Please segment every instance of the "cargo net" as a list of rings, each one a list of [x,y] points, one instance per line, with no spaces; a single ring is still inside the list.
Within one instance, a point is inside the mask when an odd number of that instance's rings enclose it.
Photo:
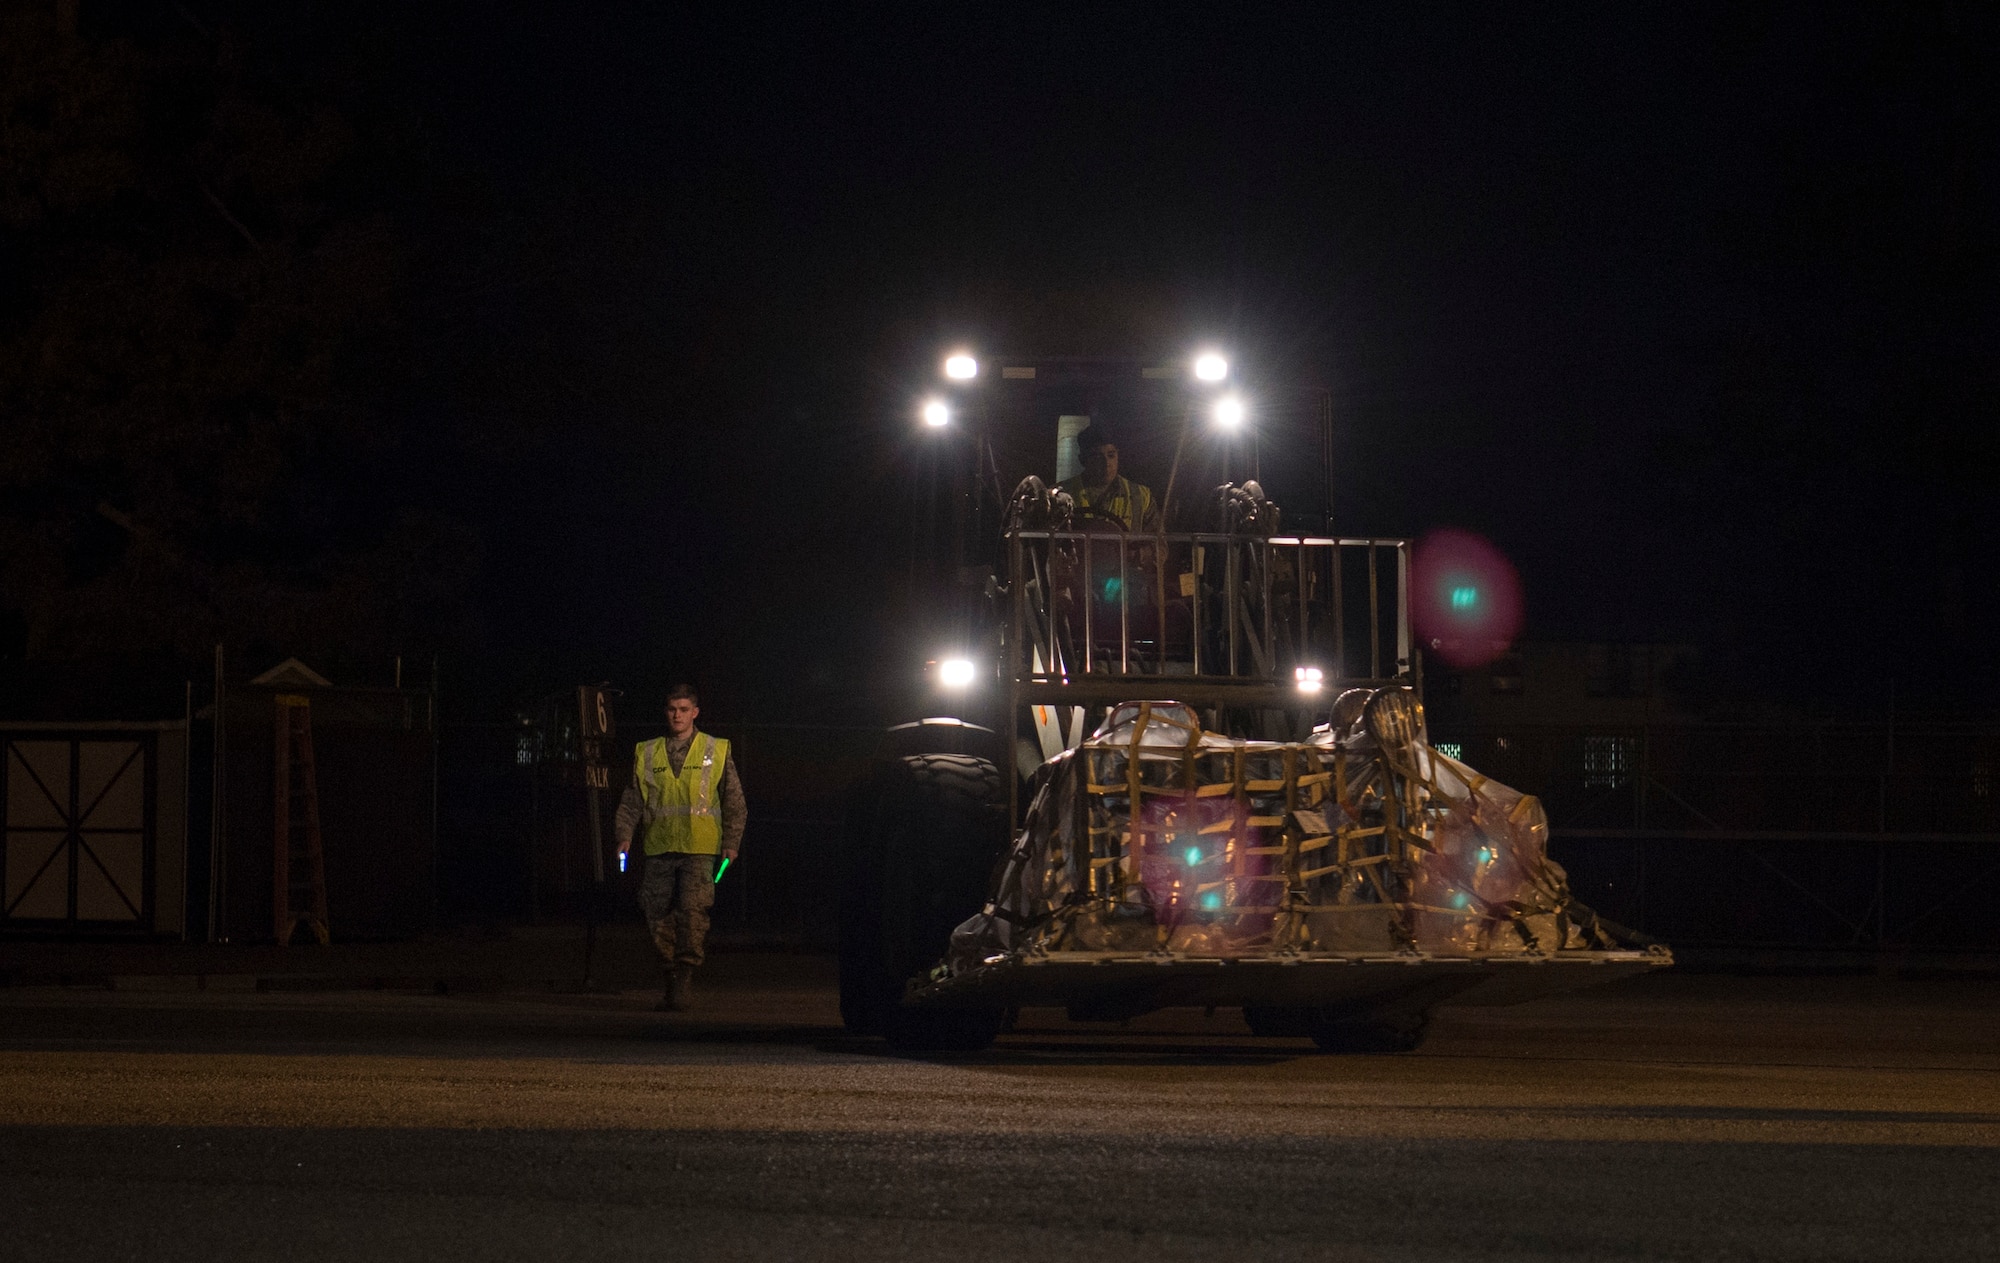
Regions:
[[[1003,864],[989,904],[955,931],[946,968],[957,973],[1020,951],[1155,952],[1217,957],[1310,952],[1357,954],[1404,952],[1459,956],[1623,947],[1625,932],[1604,924],[1569,895],[1563,869],[1547,857],[1547,821],[1538,800],[1499,784],[1427,745],[1415,695],[1396,688],[1343,694],[1330,722],[1301,743],[1239,740],[1203,730],[1192,708],[1170,703],[1127,703],[1116,708],[1088,740],[1040,769],[1027,817]]]

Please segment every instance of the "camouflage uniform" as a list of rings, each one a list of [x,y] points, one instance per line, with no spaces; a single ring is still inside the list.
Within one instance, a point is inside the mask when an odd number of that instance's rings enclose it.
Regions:
[[[671,852],[644,857],[644,871],[637,899],[667,968],[701,965],[714,897],[714,872],[717,856]],[[746,806],[733,749],[724,762],[719,803],[722,853],[738,852],[746,821]],[[637,785],[627,785],[617,810],[614,827],[617,843],[623,848],[643,836],[647,822],[643,797]],[[695,734],[693,730],[684,738],[669,738],[668,755],[673,772],[679,774]]]

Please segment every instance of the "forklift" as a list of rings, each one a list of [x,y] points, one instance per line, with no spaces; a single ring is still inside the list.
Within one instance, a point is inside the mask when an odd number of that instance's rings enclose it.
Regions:
[[[849,809],[839,896],[841,1010],[848,1029],[912,1049],[978,1049],[991,1043],[1023,1006],[1062,1006],[1074,1020],[1121,1021],[1167,1005],[1240,1006],[1253,1033],[1307,1037],[1329,1052],[1414,1049],[1440,1004],[1509,1004],[1671,965],[1668,948],[1597,917],[1570,895],[1538,800],[1492,781],[1428,745],[1422,701],[1422,655],[1413,631],[1411,541],[1336,530],[1329,392],[1245,384],[1219,349],[1166,358],[991,357],[950,349],[930,389],[910,399],[909,563],[895,646],[915,685]]]

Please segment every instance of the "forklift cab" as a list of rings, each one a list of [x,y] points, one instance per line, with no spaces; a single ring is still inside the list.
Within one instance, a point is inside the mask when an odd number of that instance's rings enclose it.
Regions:
[[[933,662],[952,665],[960,684],[940,680],[932,702],[1007,735],[1008,763],[1023,764],[1021,741],[1043,760],[1076,741],[1115,702],[1148,696],[1195,703],[1218,728],[1265,736],[1303,733],[1325,687],[1414,677],[1406,610],[1407,544],[1400,540],[1339,540],[1324,529],[1331,509],[1330,404],[1327,391],[1244,385],[1225,356],[1207,352],[1178,361],[1125,358],[977,359],[967,352],[948,357],[935,389],[918,402],[932,531],[917,542],[933,548],[914,607]],[[1117,514],[1077,503],[1075,491],[1094,437],[1116,443],[1119,476],[1148,492],[1155,512]]]

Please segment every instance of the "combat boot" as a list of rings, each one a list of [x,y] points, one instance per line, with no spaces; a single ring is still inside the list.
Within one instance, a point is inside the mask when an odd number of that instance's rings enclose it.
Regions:
[[[695,969],[692,965],[683,964],[677,967],[672,974],[668,994],[668,1006],[677,1011],[689,1009],[693,1001],[693,990],[692,986]]]
[[[675,1011],[679,1006],[675,1001],[675,986],[676,970],[674,966],[669,965],[666,970],[666,979],[660,1000],[652,1007],[655,1012],[664,1012]]]

